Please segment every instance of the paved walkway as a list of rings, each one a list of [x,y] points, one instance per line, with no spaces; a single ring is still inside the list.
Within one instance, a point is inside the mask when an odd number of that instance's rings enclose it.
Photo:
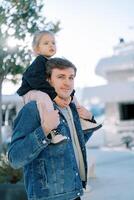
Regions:
[[[83,200],[134,200],[134,151],[130,151],[123,149],[109,149],[103,148],[102,150],[94,149],[88,149],[88,155],[90,170],[89,176],[93,176],[88,178],[88,183],[89,187],[85,193],[82,199]],[[94,162],[95,164],[95,169],[94,166]]]

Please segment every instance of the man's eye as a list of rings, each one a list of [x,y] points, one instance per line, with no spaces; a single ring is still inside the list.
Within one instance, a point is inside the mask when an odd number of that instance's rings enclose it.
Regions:
[[[70,77],[70,80],[74,80],[74,77]]]
[[[60,79],[61,79],[65,78],[62,76],[57,77]]]

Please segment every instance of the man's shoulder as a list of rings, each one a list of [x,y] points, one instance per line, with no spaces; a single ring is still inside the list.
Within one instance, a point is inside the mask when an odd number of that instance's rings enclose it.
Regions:
[[[22,108],[18,113],[14,121],[14,125],[20,121],[20,119],[23,125],[23,122],[25,126],[25,123],[32,123],[36,121],[40,121],[39,113],[37,107],[36,102],[34,101],[32,101],[28,103],[22,107]]]
[[[76,106],[74,102],[71,102],[70,105],[69,105],[71,110],[73,111],[77,111]]]
[[[19,113],[19,115],[24,114],[25,115],[29,114],[27,115],[35,115],[38,111],[36,101],[30,101],[29,103],[25,104],[22,108]]]
[[[22,109],[23,110],[30,110],[34,111],[35,110],[36,111],[37,110],[37,106],[36,101],[30,101],[30,102],[24,105]]]

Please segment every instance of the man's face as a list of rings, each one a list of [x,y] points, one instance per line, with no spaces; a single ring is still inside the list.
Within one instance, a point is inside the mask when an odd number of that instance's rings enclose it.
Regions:
[[[51,78],[49,80],[50,84],[54,87],[56,92],[58,96],[64,99],[68,99],[66,98],[70,97],[70,95],[72,92],[74,88],[74,82],[75,72],[73,68],[61,69],[57,69],[57,68],[52,70]]]

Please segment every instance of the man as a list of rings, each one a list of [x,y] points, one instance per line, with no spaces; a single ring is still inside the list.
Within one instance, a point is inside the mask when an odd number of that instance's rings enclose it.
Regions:
[[[49,113],[44,124],[42,129],[36,103],[33,101],[23,107],[15,121],[14,126],[12,140],[9,148],[8,155],[11,165],[15,168],[23,167],[24,171],[24,176],[25,186],[28,198],[28,200],[78,200],[83,193],[83,187],[86,187],[87,177],[87,165],[85,144],[92,134],[91,130],[82,131],[78,113],[74,104],[72,103],[65,108],[61,108],[54,104],[56,110]],[[48,80],[55,89],[59,97],[63,98],[65,101],[69,98],[74,88],[74,80],[76,73],[76,68],[71,62],[65,59],[57,58],[52,58],[47,63],[47,68]],[[51,143],[51,138],[45,136],[56,126],[58,119],[60,122],[59,127],[61,131],[67,138],[66,142],[55,145]],[[84,116],[85,119],[90,120],[90,113],[82,107],[79,112],[79,114]],[[44,135],[43,128],[46,132]]]

